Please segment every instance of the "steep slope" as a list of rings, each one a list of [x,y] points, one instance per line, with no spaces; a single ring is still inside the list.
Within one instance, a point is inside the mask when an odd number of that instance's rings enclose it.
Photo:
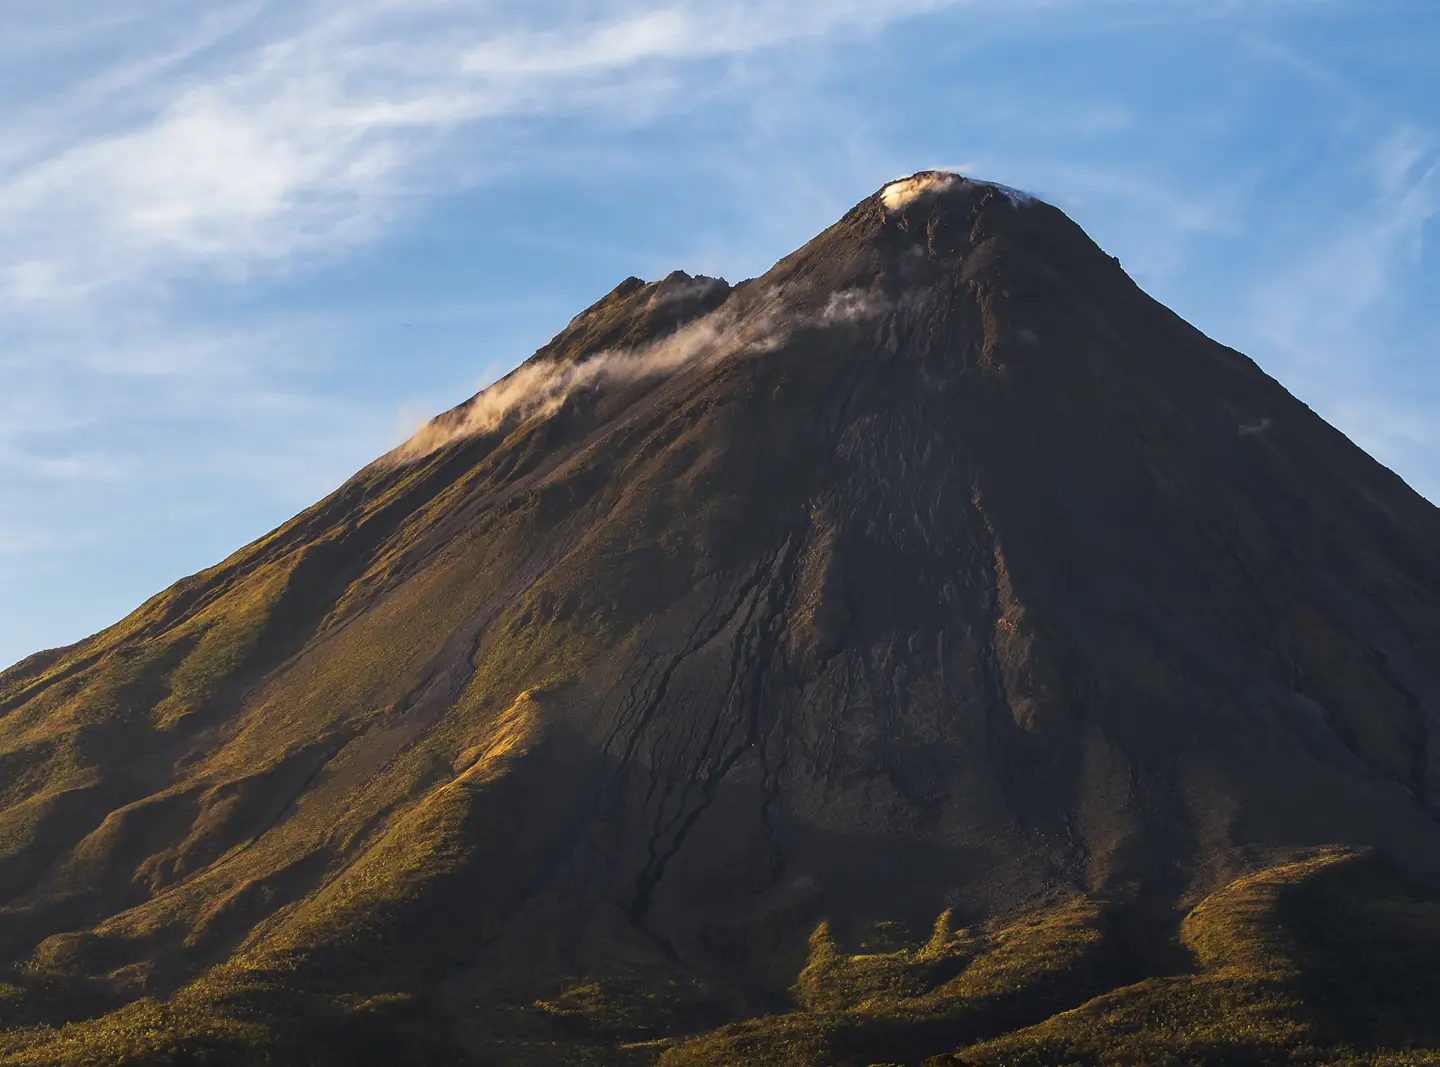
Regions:
[[[512,374],[279,530],[79,645],[30,658],[0,676],[0,952],[17,966],[8,1011],[23,1024],[99,1018],[74,1034],[22,1028],[11,1044],[17,1062],[59,1062],[116,1035],[115,1059],[265,1046],[277,1055],[579,1060],[581,1047],[609,1049],[787,1006],[818,922],[848,944],[884,923],[919,932],[946,909],[963,925],[1081,896],[1116,910],[1100,986],[1175,967],[1182,910],[1240,875],[1317,845],[1372,845],[1422,879],[1439,868],[1440,514],[1240,355],[1213,343],[1146,296],[1058,210],[994,186],[927,173],[885,188],[761,278],[737,285],[685,276],[623,283]]]

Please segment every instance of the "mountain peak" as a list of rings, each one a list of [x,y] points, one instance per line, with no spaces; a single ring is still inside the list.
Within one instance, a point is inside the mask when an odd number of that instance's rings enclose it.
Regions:
[[[998,183],[969,178],[956,172],[927,170],[888,183],[876,194],[887,211],[899,212],[918,199],[952,193],[979,190],[993,190],[1000,193],[1018,207],[1033,202],[1034,198],[1028,194]]]

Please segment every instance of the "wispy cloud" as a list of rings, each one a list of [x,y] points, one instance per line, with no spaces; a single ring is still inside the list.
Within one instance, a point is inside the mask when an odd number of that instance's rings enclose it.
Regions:
[[[163,283],[201,271],[233,278],[303,256],[334,256],[374,235],[408,209],[407,194],[461,181],[496,165],[482,142],[469,144],[466,164],[435,167],[436,153],[479,123],[527,115],[684,107],[686,94],[660,74],[756,52],[837,32],[866,34],[894,21],[948,7],[975,7],[974,17],[990,22],[1039,10],[1077,7],[1076,0],[1018,0],[999,11],[970,0],[747,0],[719,5],[686,0],[588,5],[569,0],[458,5],[437,0],[292,0],[221,0],[197,14],[187,5],[154,0],[127,4],[128,19],[73,1],[54,9],[29,3],[0,59],[29,63],[42,88],[0,128],[0,291],[17,304],[73,298],[101,289]],[[1185,13],[1198,8],[1186,0],[1105,1],[1106,9]],[[33,59],[37,53],[59,68],[85,63],[86,76],[49,87]],[[1109,125],[1128,118],[1113,111],[1098,118]]]
[[[628,383],[667,376],[688,366],[711,363],[736,356],[774,351],[796,330],[844,327],[884,313],[893,306],[883,297],[869,290],[848,289],[831,293],[825,307],[808,316],[781,318],[778,288],[762,294],[745,312],[737,312],[728,303],[682,326],[674,332],[640,347],[600,351],[580,360],[543,360],[526,362],[457,409],[423,423],[409,438],[380,461],[385,464],[401,464],[422,458],[459,439],[492,432],[513,419],[521,422],[534,418],[548,418],[573,397],[593,387]],[[695,278],[690,284],[664,288],[649,298],[663,304],[723,284],[709,278]]]
[[[1440,214],[1440,132],[1414,116],[1396,113],[1387,103],[1323,64],[1289,48],[1269,44],[1259,50],[1293,74],[1327,92],[1338,105],[1332,114],[1330,136],[1345,150],[1334,162],[1329,198],[1308,215],[1308,231],[1253,284],[1250,300],[1250,323],[1262,353],[1271,358],[1274,369],[1321,412],[1376,457],[1406,474],[1419,491],[1440,500],[1440,435],[1434,415],[1435,381],[1432,375],[1412,368],[1433,364],[1435,319],[1417,316],[1413,290],[1434,274],[1424,261],[1425,234]],[[1406,381],[1426,383],[1419,392],[1405,388]]]
[[[0,471],[20,477],[34,479],[48,483],[73,482],[118,481],[131,475],[125,463],[115,457],[92,451],[63,454],[38,454],[0,445]]]
[[[1370,187],[1362,195],[1348,197],[1346,205],[1302,252],[1299,262],[1286,264],[1281,274],[1260,288],[1255,309],[1265,338],[1290,356],[1312,360],[1329,358],[1344,349],[1353,360],[1356,333],[1376,334],[1368,320],[1386,300],[1395,297],[1404,277],[1419,265],[1426,226],[1440,213],[1440,139],[1406,120],[1390,120],[1388,131],[1375,135],[1351,164],[1356,178]]]
[[[333,256],[373,235],[406,207],[404,194],[421,185],[434,192],[433,154],[455,133],[485,119],[593,108],[599,100],[618,107],[638,68],[678,60],[739,55],[806,36],[869,27],[940,5],[938,0],[673,6],[557,20],[563,28],[527,26],[524,14],[495,5],[461,7],[427,0],[373,0],[344,6],[310,4],[308,21],[276,15],[272,6],[233,2],[193,23],[190,34],[148,55],[126,56],[68,92],[48,97],[0,131],[0,285],[14,304],[73,298],[108,288],[158,284],[200,270],[234,278],[263,265],[310,255]],[[75,131],[69,143],[55,136],[57,114]],[[212,62],[195,70],[193,58],[216,49]],[[444,181],[463,180],[469,168],[453,166]],[[97,111],[117,121],[111,128],[91,121]]]

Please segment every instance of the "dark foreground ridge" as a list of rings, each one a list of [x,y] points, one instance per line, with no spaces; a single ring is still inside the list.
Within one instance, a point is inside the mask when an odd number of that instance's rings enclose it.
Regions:
[[[1440,513],[1255,367],[1153,302],[1060,211],[999,187],[931,172],[886,187],[758,280],[627,280],[505,380],[445,416],[293,521],[78,645],[30,657],[0,678],[0,1064],[681,1065],[1440,1063],[1440,787]]]

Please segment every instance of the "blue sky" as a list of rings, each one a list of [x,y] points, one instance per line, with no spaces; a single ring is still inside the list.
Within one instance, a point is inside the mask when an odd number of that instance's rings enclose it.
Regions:
[[[8,0],[0,12],[0,664],[98,630],[176,578],[214,562],[321,496],[429,416],[503,373],[629,273],[655,278],[677,267],[737,279],[759,273],[889,179],[926,167],[947,167],[1026,189],[1066,209],[1152,293],[1215,337],[1242,350],[1433,500],[1440,500],[1440,5],[1433,0],[874,0],[526,0],[208,0]]]

